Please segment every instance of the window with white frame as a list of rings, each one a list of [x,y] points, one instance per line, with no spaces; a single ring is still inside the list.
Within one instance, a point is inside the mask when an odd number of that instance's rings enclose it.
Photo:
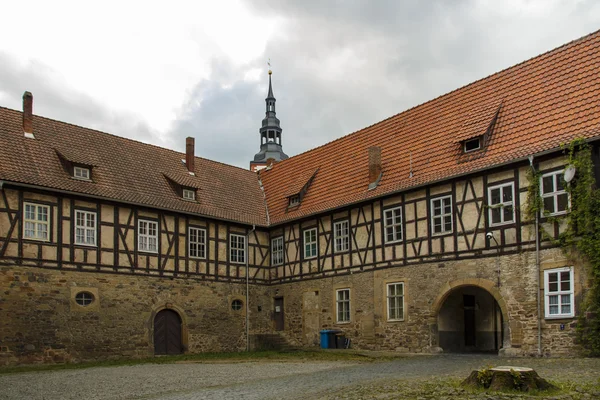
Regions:
[[[283,264],[284,260],[283,240],[282,236],[272,239],[271,244],[271,249],[272,255],[271,259],[272,265],[279,265]]]
[[[183,197],[185,200],[189,200],[194,201],[196,192],[193,190],[187,189],[183,189]]]
[[[546,318],[569,318],[574,317],[574,293],[573,270],[571,267],[562,267],[564,268],[553,269],[544,271],[545,291],[545,312]]]
[[[75,210],[75,244],[81,245],[94,246],[96,245],[96,213],[94,212],[79,210]]]
[[[296,206],[300,204],[300,196],[298,195],[294,195],[289,197],[289,207],[291,207]]]
[[[463,149],[464,153],[466,153],[478,150],[481,148],[481,137],[478,137],[470,139],[464,141],[464,145]]]
[[[557,215],[566,213],[569,206],[569,199],[568,194],[565,189],[564,174],[562,170],[544,174],[542,175],[540,185],[541,195],[543,202],[543,210],[551,215]]]
[[[312,228],[304,231],[303,236],[304,234],[304,258],[306,259],[313,258],[317,256],[317,228]]]
[[[48,241],[49,240],[50,220],[50,207],[46,205],[35,204],[31,203],[24,203],[24,228],[23,235],[25,239]]]
[[[397,242],[402,240],[402,211],[401,207],[395,207],[384,211],[385,240],[387,244],[388,243]]]
[[[80,167],[75,165],[74,170],[74,177],[78,179],[90,180],[90,172],[89,168]]]
[[[387,312],[389,321],[400,321],[404,319],[404,282],[396,282],[387,284]]]
[[[335,252],[343,252],[349,250],[349,222],[347,221],[334,222],[334,241],[335,245],[334,248]]]
[[[514,187],[513,183],[503,184],[489,187],[488,191],[489,213],[489,217],[490,225],[502,225],[502,224],[514,222],[514,204],[513,200],[514,196]]]
[[[336,290],[336,298],[337,322],[339,323],[350,322],[350,288],[340,289]]]
[[[431,220],[433,234],[440,234],[452,232],[453,229],[452,224],[453,220],[452,211],[452,201],[451,196],[445,196],[430,200],[431,204],[432,222]]]
[[[149,252],[156,253],[158,250],[158,223],[154,221],[144,220],[138,220],[138,250],[142,252]]]
[[[206,230],[202,228],[193,227],[189,227],[188,250],[190,258],[195,258],[206,259]]]
[[[246,259],[246,237],[242,235],[230,234],[230,261],[233,263],[245,263]]]

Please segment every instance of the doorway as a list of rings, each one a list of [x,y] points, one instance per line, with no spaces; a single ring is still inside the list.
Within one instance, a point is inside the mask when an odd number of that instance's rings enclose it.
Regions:
[[[283,331],[284,329],[284,305],[282,296],[274,299],[274,310],[275,330],[278,331]]]
[[[178,313],[170,309],[164,309],[157,313],[154,319],[154,351],[155,355],[170,355],[181,354],[183,349],[182,340],[182,322]]]

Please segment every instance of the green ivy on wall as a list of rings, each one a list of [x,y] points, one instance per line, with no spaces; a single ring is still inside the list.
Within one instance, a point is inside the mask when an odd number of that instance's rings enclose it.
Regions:
[[[575,178],[565,187],[570,197],[570,210],[566,216],[558,217],[545,216],[552,222],[563,218],[567,218],[567,227],[559,236],[557,242],[568,256],[575,248],[589,267],[591,287],[580,309],[578,324],[578,337],[581,343],[590,355],[600,356],[600,320],[598,316],[600,309],[600,190],[596,188],[593,168],[591,147],[582,139],[576,139],[568,145],[563,147],[568,158],[568,164],[576,168]],[[543,211],[543,204],[540,192],[541,173],[531,169],[529,173],[528,204],[527,217],[534,220],[536,213]],[[552,238],[542,228],[541,235],[548,240]]]

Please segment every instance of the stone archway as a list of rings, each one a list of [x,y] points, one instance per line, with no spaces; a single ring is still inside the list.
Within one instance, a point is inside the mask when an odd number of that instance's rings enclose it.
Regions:
[[[150,345],[154,354],[165,354],[162,352],[156,353],[156,329],[157,317],[168,318],[170,313],[171,320],[170,323],[177,322],[172,320],[178,320],[180,332],[176,333],[180,339],[179,346],[179,353],[186,353],[188,349],[188,326],[187,317],[183,309],[171,303],[164,303],[153,306],[148,323],[148,332]],[[164,322],[169,323],[169,320]]]
[[[511,347],[511,332],[507,306],[494,282],[483,279],[463,279],[450,282],[443,286],[432,306],[430,323],[431,331],[431,346],[440,347],[445,351],[463,352],[474,351],[497,351]]]

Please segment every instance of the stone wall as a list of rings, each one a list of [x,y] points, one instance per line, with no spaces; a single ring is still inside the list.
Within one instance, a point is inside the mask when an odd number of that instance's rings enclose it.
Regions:
[[[0,307],[3,322],[0,331],[0,364],[55,362],[148,357],[153,355],[153,320],[155,313],[164,308],[174,309],[183,320],[183,342],[185,351],[191,353],[225,351],[237,351],[245,349],[245,307],[238,311],[232,310],[231,303],[235,298],[245,302],[245,285],[187,279],[171,279],[128,275],[50,270],[32,267],[4,267],[0,268]],[[265,312],[258,312],[256,307],[251,310],[258,322],[263,314],[268,321],[268,307],[270,296],[258,287],[252,287],[252,304],[265,303]],[[90,291],[97,299],[87,307],[79,306],[73,297],[82,290]]]
[[[285,337],[296,346],[313,347],[318,346],[319,330],[324,329],[340,329],[351,339],[354,348],[416,352],[436,351],[439,345],[438,314],[450,294],[462,288],[475,287],[482,288],[493,296],[502,315],[504,324],[498,327],[498,335],[504,333],[504,343],[499,343],[499,348],[510,349],[506,354],[527,355],[537,354],[537,316],[535,252],[527,251],[518,254],[479,258],[439,263],[426,263],[304,281],[274,286],[285,298]],[[572,354],[576,347],[574,340],[575,332],[575,318],[554,320],[541,318],[542,331],[542,351],[544,355]],[[586,284],[585,273],[578,260],[567,260],[559,248],[541,251],[541,269],[575,265],[575,311],[579,309]],[[400,321],[388,321],[386,285],[394,282],[404,282],[404,318]],[[335,306],[335,290],[348,287],[351,291],[351,317],[348,323],[336,323]],[[540,292],[543,297],[543,271],[540,275]],[[498,287],[497,264],[500,268],[500,287]],[[480,329],[482,334],[491,328]],[[542,316],[544,311],[542,296]]]

